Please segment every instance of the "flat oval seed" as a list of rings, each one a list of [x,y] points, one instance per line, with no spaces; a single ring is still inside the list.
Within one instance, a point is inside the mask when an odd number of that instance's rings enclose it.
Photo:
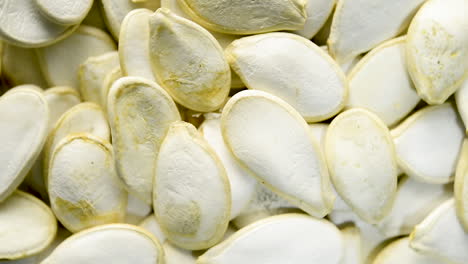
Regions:
[[[60,264],[64,263],[71,264],[100,264],[104,263],[121,264],[164,264],[164,252],[159,242],[153,236],[142,229],[131,225],[115,224],[110,225],[105,225],[89,229],[76,234],[70,237],[57,247],[48,258],[41,262],[41,264]]]
[[[84,19],[91,8],[94,0],[34,0],[42,15],[51,21],[56,24],[65,25],[75,25],[79,23]]]
[[[408,30],[407,41],[407,48],[408,68],[417,90],[419,94],[424,100],[430,104],[440,104],[446,101],[448,97],[454,93],[468,76],[468,36],[467,32],[468,24],[468,17],[466,14],[468,7],[466,0],[429,0],[418,12],[412,21]]]
[[[213,111],[221,107],[228,95],[230,88],[230,68],[224,56],[222,48],[213,36],[206,30],[192,21],[178,16],[167,9],[161,8],[150,17],[150,55],[154,73],[162,87],[180,104],[190,109],[202,112]]]
[[[125,216],[127,200],[127,193],[121,186],[114,167],[112,150],[112,146],[105,140],[95,137],[90,134],[72,134],[61,141],[54,150],[49,166],[48,185],[49,196],[54,213],[63,225],[72,232],[77,232],[95,226],[123,221]]]
[[[436,183],[441,184],[453,181],[456,165],[461,148],[464,136],[464,130],[463,125],[459,119],[455,110],[451,104],[447,103],[439,106],[430,106],[418,111],[409,117],[391,132],[394,139],[399,167],[409,176],[428,183]]]
[[[454,200],[450,199],[431,212],[414,230],[410,236],[410,246],[418,252],[438,258],[442,260],[446,263],[463,264],[468,262],[468,235],[464,230],[457,217]]]
[[[261,1],[259,2],[247,0],[217,1],[186,0],[179,1],[186,12],[198,23],[211,30],[223,33],[234,34],[254,34],[272,31],[287,30],[295,30],[303,27],[307,16],[305,6],[307,2],[303,0],[299,0],[285,1],[277,0],[265,2]]]
[[[158,155],[160,146],[168,130],[171,123],[180,119],[179,113],[175,104],[168,94],[160,87],[155,83],[139,77],[123,77],[114,83],[108,97],[108,115],[111,128],[113,147],[114,145],[116,167],[120,178],[123,180],[128,190],[146,203],[151,204],[152,186],[155,171],[155,161]]]
[[[341,64],[353,59],[354,57],[371,49],[384,41],[397,36],[400,32],[404,31],[409,24],[413,16],[421,5],[426,0],[396,0],[392,1],[382,0],[339,0],[334,13],[328,44],[332,56]]]
[[[0,147],[0,185],[0,202],[8,196],[19,186],[39,155],[44,144],[48,133],[49,117],[49,108],[43,94],[28,88],[17,88],[15,91],[11,90],[0,98],[0,138],[1,142]]]
[[[457,215],[461,224],[464,228],[467,233],[468,231],[468,139],[465,139],[463,143],[462,150],[459,157],[458,164],[456,169],[456,173],[454,186],[455,204],[457,211]]]
[[[168,240],[179,247],[192,250],[205,249],[214,245],[221,240],[227,228],[230,217],[231,203],[231,191],[225,169],[216,154],[201,136],[193,125],[185,122],[173,122],[161,146],[160,153],[157,160],[156,171],[154,181],[154,194],[153,205],[156,218]]]
[[[367,109],[377,114],[387,126],[392,126],[407,115],[420,101],[406,67],[406,50],[406,37],[401,37],[384,43],[374,49],[369,53],[356,65],[348,76],[349,86],[349,97],[346,106],[348,108],[359,107]]]
[[[150,53],[150,38],[149,19],[153,12],[147,9],[135,9],[127,14],[122,23],[119,39],[119,47],[120,65],[124,76],[137,76],[145,78],[152,81],[157,81],[153,74],[152,67],[149,55]]]
[[[112,34],[116,40],[119,40],[119,36],[121,29],[121,25],[126,15],[131,11],[135,9],[141,8],[145,8],[153,11],[157,10],[160,6],[160,1],[156,0],[152,0],[141,3],[134,3],[128,0],[102,0],[98,1],[101,6],[101,8],[105,22],[109,30]]]
[[[359,217],[372,224],[377,222],[387,215],[393,203],[397,185],[397,166],[394,147],[391,136],[387,127],[376,115],[363,109],[353,109],[342,113],[333,120],[327,132],[325,149],[330,173],[335,187],[340,196],[353,210]]]
[[[207,142],[214,150],[222,162],[222,163],[225,168],[231,186],[232,202],[230,217],[232,219],[238,216],[247,205],[254,192],[257,182],[248,171],[239,164],[232,155],[223,140],[221,128],[220,114],[215,114],[213,113],[205,115],[205,120],[201,125],[199,129],[204,138]]]
[[[71,34],[76,28],[54,24],[45,18],[38,9],[34,0],[3,0],[0,6],[0,36],[6,41],[16,46],[29,47],[40,47],[49,45]]]
[[[4,43],[2,58],[2,77],[6,84],[12,87],[25,84],[33,84],[42,87],[49,87],[40,69],[39,62],[34,49],[27,49]]]
[[[237,94],[229,100],[223,111],[221,127],[226,144],[238,161],[253,173],[256,178],[267,187],[301,209],[314,216],[323,217],[330,211],[334,198],[331,188],[327,167],[319,147],[313,138],[305,121],[295,110],[280,98],[261,91],[244,91]]]
[[[434,209],[453,196],[452,185],[430,184],[417,181],[411,178],[405,177],[399,181],[398,187],[393,206],[389,214],[381,221],[377,225],[380,231],[386,235],[394,237],[397,236],[410,234],[414,227],[418,224]]]
[[[44,148],[44,177],[46,177],[46,186],[47,184],[47,177],[49,169],[49,163],[53,152],[60,141],[70,134],[90,133],[104,140],[110,141],[110,129],[103,111],[97,104],[87,102],[89,103],[83,103],[76,105],[63,114],[56,123],[55,126],[50,133]]]
[[[105,100],[102,98],[103,94],[102,91],[103,87],[103,83],[106,75],[114,69],[120,66],[119,55],[117,51],[113,51],[94,57],[90,57],[79,66],[78,75],[80,86],[80,92],[84,100],[100,104],[105,107],[106,105],[101,104]]]
[[[303,27],[298,30],[292,32],[299,35],[300,35],[310,40],[322,27],[325,23],[327,19],[331,14],[337,0],[308,0],[306,4],[306,8],[307,18]]]
[[[26,257],[37,254],[48,247],[54,239],[57,229],[57,223],[51,210],[43,202],[31,195],[20,191],[16,191],[9,197],[0,204],[0,235],[0,259],[17,259]]]
[[[282,264],[287,263],[302,264],[319,263],[336,264],[340,263],[344,249],[343,242],[340,232],[334,225],[327,221],[310,217],[305,215],[295,214],[288,214],[284,215],[272,217],[259,221],[240,230],[226,240],[211,249],[198,258],[197,264],[213,264],[263,263],[274,264]]]
[[[103,0],[99,1],[99,0],[95,1],[93,0],[93,4],[90,10],[87,15],[82,22],[82,24],[92,26],[103,30],[107,30],[107,27],[104,20],[102,12],[103,12],[101,8],[100,9],[101,1]]]
[[[404,237],[397,240],[389,244],[382,250],[378,253],[372,264],[442,264],[447,263],[440,260],[434,259],[433,257],[419,253],[410,247],[408,237]]]
[[[325,120],[339,112],[344,105],[347,95],[347,83],[344,75],[337,64],[324,51],[307,39],[288,33],[269,33],[249,37],[245,37],[235,41],[226,49],[226,55],[231,66],[240,77],[248,88],[268,92],[277,96],[284,100],[296,109],[308,122]]]
[[[71,233],[67,230],[63,228],[59,227],[58,227],[56,236],[52,243],[45,249],[43,250],[39,253],[29,257],[17,259],[15,260],[0,260],[0,264],[37,264],[41,262],[43,260],[62,242],[68,237],[69,237]]]
[[[38,49],[37,52],[42,70],[49,84],[55,86],[63,85],[72,87],[79,90],[78,70],[80,65],[90,57],[100,55],[112,51],[116,49],[115,44],[108,34],[101,30],[93,27],[85,26],[80,26],[74,33],[65,39],[50,46]]]
[[[191,19],[185,12],[182,8],[177,0],[161,0],[161,7],[166,8],[170,10],[175,14],[184,18]],[[219,43],[222,48],[224,49],[235,40],[241,36],[236,35],[220,33],[219,32],[209,31],[216,39]],[[245,87],[240,78],[235,72],[231,71],[231,88],[241,88]]]

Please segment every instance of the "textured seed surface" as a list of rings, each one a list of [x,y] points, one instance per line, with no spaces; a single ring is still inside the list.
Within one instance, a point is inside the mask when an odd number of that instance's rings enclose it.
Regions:
[[[222,1],[181,0],[180,2],[189,15],[196,21],[202,25],[214,31],[235,34],[248,34],[261,33],[271,31],[289,30],[300,29],[304,24],[307,16],[305,6],[308,1],[298,0],[284,1],[278,0],[268,1],[270,2],[244,0]]]
[[[0,0],[0,264],[336,264],[468,264],[468,129],[468,0]]]

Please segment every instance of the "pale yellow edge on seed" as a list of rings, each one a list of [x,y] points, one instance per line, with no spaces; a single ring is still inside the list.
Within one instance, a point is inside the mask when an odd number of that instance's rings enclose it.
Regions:
[[[66,146],[76,140],[81,140],[97,146],[103,150],[107,155],[113,159],[113,150],[111,144],[104,139],[98,137],[89,133],[73,133],[68,135],[59,142],[53,152],[52,152],[49,164],[49,168],[52,168],[55,160],[55,156]],[[55,214],[56,217],[65,228],[75,233],[77,230],[72,226],[67,225],[67,220],[62,218],[60,214]],[[124,189],[123,184],[116,180],[117,185]],[[127,207],[127,202],[124,203],[123,209]],[[48,185],[49,184],[47,181],[47,189],[50,189]],[[94,217],[99,218],[98,215]]]
[[[225,240],[220,243],[214,248],[211,251],[209,256],[205,256],[205,254],[203,254],[197,259],[196,264],[215,264],[209,259],[211,259],[222,254],[225,249],[234,241],[246,234],[256,229],[264,224],[272,221],[276,221],[281,219],[285,219],[293,217],[296,218],[300,217],[303,218],[312,219],[315,221],[319,221],[325,224],[330,225],[336,228],[334,224],[324,219],[320,218],[314,218],[310,216],[305,214],[293,213],[287,213],[289,214],[284,214],[268,217],[257,221],[239,230]],[[214,254],[213,252],[215,248],[216,252]]]
[[[49,46],[61,41],[62,40],[66,38],[72,34],[78,29],[80,25],[79,24],[71,26],[70,26],[66,29],[57,37],[48,41],[43,42],[39,43],[32,43],[34,44],[21,42],[20,41],[13,39],[0,32],[0,38],[8,44],[24,48],[40,48]]]
[[[99,64],[100,65],[108,63],[107,59],[112,57],[115,53],[118,57],[118,51],[110,51],[100,55],[88,57],[78,68],[78,72],[79,92],[80,93],[82,98],[88,98],[92,98],[91,97],[88,92],[90,90],[86,87],[89,82],[84,78],[85,72],[85,65],[91,60],[93,60],[93,63],[96,63],[95,66]],[[102,96],[102,91],[104,81],[105,77],[102,82],[100,87],[99,95]],[[116,67],[120,69],[120,62]],[[99,62],[95,59],[100,58]],[[103,102],[99,102],[100,105]],[[86,99],[82,100],[86,101]],[[103,100],[105,99],[100,98]],[[109,73],[108,71],[107,74]]]
[[[283,107],[292,117],[297,119],[303,126],[309,136],[311,142],[317,151],[318,154],[320,167],[325,169],[321,173],[321,180],[322,200],[326,210],[320,211],[304,203],[300,200],[287,194],[283,193],[260,177],[251,170],[232,151],[232,147],[227,139],[226,125],[222,125],[227,121],[224,113],[231,111],[232,105],[233,105],[232,100],[229,100],[223,109],[223,112],[221,116],[221,132],[227,147],[234,158],[241,167],[270,190],[286,200],[291,202],[296,205],[300,204],[308,210],[315,213],[313,216],[318,217],[324,217],[332,210],[334,203],[336,197],[331,189],[331,185],[326,187],[327,183],[331,184],[328,168],[325,159],[322,155],[322,152],[319,144],[315,140],[311,133],[307,123],[297,111],[289,105],[283,101],[278,100],[276,97],[268,94],[268,96],[262,96],[262,98],[269,100]],[[243,96],[237,100],[241,100],[251,96],[252,95],[241,95]],[[263,95],[268,93],[262,92]]]
[[[396,152],[393,140],[388,128],[382,120],[374,113],[363,108],[353,108],[343,113],[340,117],[352,115],[356,112],[365,111],[370,119],[374,121],[374,123],[379,130],[385,135],[385,140],[393,157],[392,164],[395,169],[395,183],[392,189],[385,191],[393,193],[389,200],[389,201],[379,214],[381,218],[373,219],[369,219],[361,214],[361,210],[354,207],[350,201],[344,196],[340,196],[345,202],[359,217],[368,222],[378,222],[388,215],[392,209],[393,203],[396,197],[398,174],[398,164],[396,156]],[[327,151],[330,149],[330,142],[328,139],[330,133],[326,133],[325,138],[325,155],[328,162],[330,165],[332,160],[337,160],[334,156],[331,151]],[[331,122],[329,126],[328,131],[332,131],[335,126],[336,126],[336,122]],[[330,169],[330,173],[333,185],[338,185],[333,182],[333,174]],[[336,117],[333,121],[337,120]]]
[[[335,46],[337,42],[339,42],[338,36],[336,36],[336,25],[340,23],[341,18],[340,13],[342,12],[345,0],[337,0],[334,10],[330,16],[332,18],[327,18],[331,20],[331,22],[328,37],[326,43],[327,48],[328,46],[328,52],[337,62],[338,64],[338,60],[336,57]]]
[[[259,34],[259,30],[229,30],[224,27],[207,21],[202,17],[192,10],[187,2],[188,0],[178,0],[178,2],[183,11],[195,22],[206,28],[215,32],[226,34],[238,35],[242,35]],[[272,27],[267,30],[261,31],[261,33],[271,32],[275,31],[282,30],[281,26]],[[303,1],[303,8],[305,8],[306,1]],[[299,9],[297,13],[302,13]],[[304,12],[305,14],[305,9]]]
[[[456,264],[451,260],[444,257],[438,254],[437,255],[437,251],[420,243],[416,242],[417,239],[424,236],[431,231],[434,225],[437,224],[437,220],[441,216],[430,213],[421,223],[415,226],[413,230],[409,236],[409,244],[410,248],[416,251],[443,261],[443,262]],[[450,199],[444,202],[435,209],[433,210],[440,210],[440,207],[445,205],[451,201]]]
[[[151,233],[140,227],[134,225],[117,223],[115,224],[111,224],[103,225],[87,229],[73,235],[68,238],[58,246],[55,250],[60,250],[60,248],[66,246],[66,243],[72,241],[78,237],[82,236],[102,230],[113,229],[121,229],[135,231],[133,232],[138,233],[147,238],[155,245],[158,251],[158,262],[154,264],[165,264],[165,254],[161,242],[156,239]],[[43,260],[40,264],[60,264],[58,263],[51,262],[47,259]]]
[[[213,44],[213,48],[215,48],[223,58],[225,62],[225,68],[223,72],[228,75],[228,84],[221,88],[222,92],[217,92],[220,94],[224,94],[224,100],[217,103],[217,105],[210,106],[197,104],[197,105],[187,100],[181,98],[171,88],[167,89],[162,81],[160,86],[169,94],[176,103],[180,104],[186,108],[196,111],[201,112],[210,112],[218,110],[224,103],[229,94],[231,87],[231,69],[225,57],[223,49],[217,40],[209,31],[198,24],[188,19],[181,17],[176,14],[171,10],[167,8],[159,8],[156,12],[171,20],[171,23],[175,24],[177,23],[182,24],[188,28],[192,31],[197,31],[199,34],[199,39],[202,34],[203,37],[208,39]],[[151,59],[151,63],[153,67],[153,73],[158,83],[162,80],[160,72],[154,70],[154,63]],[[207,98],[205,90],[203,93],[205,99]],[[200,94],[199,92],[197,96]]]
[[[440,105],[430,106],[424,108],[418,111],[411,115],[391,130],[391,134],[394,140],[395,140],[400,136],[415,122],[423,115],[427,113],[438,109],[442,107],[445,107],[450,104],[453,108],[453,103],[448,102]],[[419,180],[424,182],[436,184],[445,184],[453,181],[456,175],[453,175],[447,179],[440,181],[435,180],[431,178],[426,177],[417,173],[411,166],[404,161],[399,158],[399,155],[395,155],[399,166],[408,176],[414,177]]]
[[[128,30],[127,22],[134,16],[137,16],[141,14],[146,13],[150,15],[153,13],[151,10],[144,8],[139,8],[131,11],[127,14],[122,22],[121,26],[121,30],[119,34],[118,50],[121,72],[123,76],[128,76],[125,57],[124,52],[125,54],[125,49],[120,47],[126,46],[126,38],[121,37],[125,35],[126,35],[126,30]],[[150,38],[149,34],[148,36],[147,35],[148,39]],[[148,47],[149,50],[149,43],[147,43]],[[149,59],[149,55],[148,53],[148,57]]]
[[[101,29],[86,25],[79,25],[78,23],[76,31],[73,32],[73,34],[88,35],[107,43],[116,49],[116,45],[112,38],[104,31]],[[49,85],[53,83],[47,62],[42,50],[40,49],[36,49],[36,52],[40,68],[43,76]],[[47,49],[47,46],[43,48]],[[69,51],[72,52],[74,51]]]
[[[344,108],[346,103],[348,99],[349,91],[349,84],[347,79],[345,75],[340,67],[324,50],[317,46],[311,43],[311,41],[297,35],[289,33],[269,33],[274,35],[270,36],[273,38],[278,36],[282,36],[290,38],[299,41],[310,49],[312,49],[316,54],[320,54],[322,58],[328,62],[336,72],[340,79],[342,84],[344,84],[343,94],[341,102],[331,111],[327,115],[309,116],[303,116],[307,123],[313,123],[322,121],[330,118],[334,116],[340,112]],[[236,47],[232,44],[225,49],[225,56],[229,64],[234,72],[238,75],[245,86],[250,90],[256,90],[242,73],[242,72],[239,66],[236,62],[237,60],[235,54],[231,51]],[[238,40],[236,40],[232,43],[234,43]]]
[[[468,218],[466,217],[468,214],[465,210],[468,206],[466,203],[468,202],[468,192],[464,191],[464,187],[467,183],[466,182],[468,178],[468,140],[466,137],[463,142],[462,150],[461,151],[456,169],[454,184],[454,191],[455,205],[458,219],[465,230],[468,234]]]
[[[14,253],[9,255],[1,256],[10,260],[22,259],[23,258],[37,254],[41,252],[51,245],[55,238],[57,231],[58,225],[55,216],[50,208],[43,202],[34,196],[28,193],[21,191],[17,190],[11,195],[17,195],[32,202],[37,205],[46,212],[49,216],[50,223],[47,226],[51,227],[49,237],[41,247],[35,249],[31,249],[25,252],[18,253]],[[35,216],[30,216],[33,217]]]
[[[434,91],[433,87],[429,79],[431,79],[432,76],[421,73],[418,69],[413,60],[408,59],[407,64],[408,72],[415,85],[416,90],[419,96],[430,105],[438,105],[442,104],[446,101],[448,97],[456,91],[456,87],[460,87],[467,78],[468,80],[468,70],[466,70],[463,76],[449,87],[445,87],[442,93],[436,98],[433,97]],[[418,21],[418,11],[414,17],[408,29],[407,42],[413,42],[413,34],[411,34],[412,29]],[[412,58],[411,54],[417,52],[416,50],[413,50],[408,47],[406,50],[406,57],[408,58]],[[425,1],[418,10],[423,10],[426,5],[430,6],[432,1]],[[425,87],[425,93],[432,94],[429,99],[429,97],[419,91],[418,87]]]
[[[44,162],[43,166],[44,170],[43,172],[45,185],[48,186],[48,174],[50,161],[54,151],[51,147],[58,129],[60,129],[63,123],[67,120],[69,116],[78,111],[82,111],[80,110],[86,108],[92,109],[96,111],[104,113],[101,107],[94,103],[90,102],[80,103],[80,104],[76,105],[68,110],[59,118],[50,132],[48,136],[43,150],[44,152]]]
[[[383,50],[390,47],[401,44],[402,43],[406,43],[406,34],[405,36],[401,36],[384,42],[364,55],[364,56],[352,69],[349,73],[347,77],[348,85],[353,80],[356,74],[360,72],[363,67],[371,60],[372,60],[375,55],[377,55]],[[388,127],[391,127],[398,123],[408,115],[411,111],[410,109],[406,114],[399,119],[388,125]],[[354,107],[351,107],[345,106],[345,109],[350,109]],[[367,109],[371,112],[372,110]]]
[[[44,93],[44,95],[52,94],[63,95],[70,95],[75,97],[79,100],[81,101],[81,98],[79,93],[74,89],[70,87],[66,86],[56,86],[45,90]]]
[[[336,30],[337,24],[341,24],[341,17],[340,15],[343,11],[343,7],[346,1],[351,2],[351,0],[337,0],[337,3],[334,11],[330,28],[329,36],[326,43],[329,52],[332,57],[339,61],[340,58],[336,58],[335,50],[334,46],[335,48],[336,43],[340,42],[339,35],[335,34]],[[411,20],[407,19],[406,18],[405,23],[402,23],[400,27],[397,31],[398,33],[394,36],[399,36],[408,26]],[[382,41],[376,45],[373,46],[376,47],[384,43],[386,41]],[[344,62],[348,61],[353,58],[347,58]],[[360,54],[356,54],[356,56],[358,55]],[[359,53],[362,54],[362,52]]]
[[[226,210],[223,219],[223,224],[218,226],[216,230],[215,235],[210,239],[206,241],[190,244],[189,243],[179,244],[175,241],[170,241],[175,245],[185,249],[195,250],[204,249],[214,246],[218,242],[220,242],[229,226],[231,208],[232,204],[232,200],[231,189],[228,177],[226,171],[222,162],[216,153],[206,141],[202,137],[198,130],[194,130],[198,133],[197,134],[189,133],[194,143],[200,147],[212,158],[216,165],[220,174],[222,180],[227,203]],[[171,237],[169,232],[164,228],[164,224],[159,226],[167,238]],[[157,210],[153,210],[158,223],[164,222],[160,220],[160,216]],[[154,187],[157,183],[157,181],[154,181]],[[185,121],[183,121],[175,121],[181,123]],[[156,187],[152,188],[156,190]],[[155,174],[155,179],[157,176]],[[155,206],[155,203],[152,204]],[[189,125],[193,126],[192,124]]]
[[[119,78],[123,77],[122,72],[120,66],[117,66],[107,74],[104,79],[102,83],[101,90],[100,92],[102,101],[101,104],[103,107],[104,112],[107,113],[107,109],[108,97],[110,90],[114,82],[118,80]]]
[[[47,102],[45,98],[42,94],[42,90],[38,87],[34,85],[23,85],[23,87],[21,86],[11,89],[5,93],[2,97],[8,96],[15,93],[31,93],[35,95],[41,102],[45,106],[47,118],[46,119],[47,126],[46,126],[44,131],[41,132],[45,133],[43,139],[39,142],[39,146],[41,146],[34,155],[30,158],[29,162],[25,162],[21,170],[19,170],[15,178],[10,185],[11,188],[0,195],[0,203],[4,200],[11,194],[16,190],[21,183],[26,177],[33,165],[34,165],[35,161],[39,156],[43,147],[44,147],[46,140],[48,131],[48,127],[50,116],[50,110]],[[39,90],[35,89],[34,87],[39,88]]]

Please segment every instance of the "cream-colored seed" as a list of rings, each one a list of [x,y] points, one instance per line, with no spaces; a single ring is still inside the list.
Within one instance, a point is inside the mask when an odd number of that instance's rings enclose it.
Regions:
[[[281,1],[283,0],[261,1],[240,0],[222,1],[184,0],[180,0],[181,5],[194,20],[207,28],[214,31],[231,34],[255,34],[273,31],[301,29],[304,26],[307,16],[305,4],[309,1],[301,0]]]
[[[347,204],[364,220],[370,223],[376,223],[388,214],[395,196],[397,180],[397,166],[394,145],[389,131],[383,122],[374,114],[363,109],[356,108],[343,112],[333,120],[327,132],[325,150],[332,181],[337,191]]]
[[[180,119],[180,115],[174,102],[169,96],[158,84],[139,77],[122,77],[113,84],[108,96],[107,112],[112,134],[112,141],[114,148],[116,168],[119,176],[123,181],[129,191],[148,204],[152,204],[152,185],[155,173],[155,162],[158,155],[159,149],[171,123]]]
[[[306,123],[299,113],[284,101],[277,97],[262,91],[243,91],[231,98],[223,110],[221,121],[221,127],[224,139],[228,147],[240,164],[252,172],[257,179],[268,188],[298,207],[310,214],[319,217],[323,217],[330,211],[334,198],[330,184],[328,172],[321,149],[313,138]]]
[[[53,153],[49,164],[48,185],[49,196],[54,213],[63,225],[72,232],[77,232],[95,226],[123,221],[127,202],[127,193],[119,181],[114,167],[112,146],[104,139],[96,137],[91,134],[70,134],[58,143]]]
[[[468,0],[0,0],[0,264],[407,264],[468,264]]]
[[[50,116],[49,109],[47,102],[42,93],[29,88],[17,88],[8,92],[0,98],[0,137],[2,141],[0,151],[0,166],[3,168],[0,173],[0,201],[5,200],[21,183],[39,155],[47,137]]]
[[[29,194],[20,191],[16,191],[0,204],[0,235],[0,259],[18,259],[30,256],[39,253],[50,245],[55,237],[57,229],[57,222],[50,208],[40,200]],[[34,221],[27,221],[32,217],[34,217]]]
[[[221,107],[228,95],[230,87],[231,76],[229,65],[224,57],[222,48],[214,37],[206,30],[192,21],[178,16],[168,9],[161,8],[150,17],[150,56],[154,73],[158,81],[165,90],[174,98],[176,102],[190,109],[202,112],[214,111]]]
[[[154,182],[153,204],[156,218],[168,240],[179,247],[192,250],[206,249],[218,243],[222,238],[227,228],[231,210],[231,188],[224,167],[214,151],[202,137],[193,125],[181,121],[172,123],[161,146],[157,161]]]
[[[418,12],[412,21],[408,30],[407,45],[407,53],[409,72],[414,82],[419,95],[429,104],[440,104],[445,102],[460,86],[468,76],[468,34],[465,32],[468,27],[468,17],[466,14],[468,8],[466,0],[429,0]]]

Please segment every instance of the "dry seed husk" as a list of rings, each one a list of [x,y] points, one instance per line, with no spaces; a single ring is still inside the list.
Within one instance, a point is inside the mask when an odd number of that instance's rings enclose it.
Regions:
[[[331,189],[327,167],[320,147],[313,138],[305,121],[296,110],[279,98],[265,92],[249,90],[241,92],[232,97],[223,109],[221,127],[224,139],[228,147],[239,162],[255,176],[265,186],[298,207],[310,214],[319,217],[323,217],[330,211],[333,204],[334,196]]]
[[[39,155],[44,144],[48,133],[49,119],[49,108],[46,100],[41,92],[28,88],[14,88],[0,98],[0,137],[3,143],[0,146],[0,167],[3,168],[0,172],[0,201],[5,199],[18,187],[25,177]]]
[[[0,259],[19,259],[37,254],[48,247],[54,239],[57,229],[57,222],[50,208],[38,199],[31,195],[20,191],[16,191],[4,201],[0,203],[0,232],[3,234],[0,237]]]
[[[214,37],[206,30],[197,24],[187,19],[178,16],[168,9],[160,7],[150,18],[150,55],[154,73],[162,87],[173,97],[176,102],[192,110],[203,112],[213,111],[219,109],[226,99],[229,93],[231,76],[229,66],[224,56],[222,48]]]
[[[303,27],[307,17],[305,5],[307,1],[301,0],[283,1],[277,0],[265,2],[261,1],[259,2],[247,0],[217,1],[187,0],[178,1],[186,12],[198,23],[211,30],[223,33],[232,34],[255,34],[283,30],[295,30]]]
[[[158,155],[160,146],[172,122],[180,120],[179,112],[174,102],[170,97],[158,84],[139,77],[122,77],[112,85],[108,98],[107,112],[111,129],[115,156],[115,162],[118,174],[125,184],[129,192],[133,194],[149,205],[152,201],[152,185],[155,172],[155,162]]]
[[[379,221],[389,213],[395,196],[397,184],[397,166],[393,141],[389,131],[381,119],[374,114],[364,109],[357,108],[343,112],[333,120],[327,132],[325,150],[332,181],[341,198],[364,220],[373,224]]]
[[[104,139],[96,137],[91,134],[71,134],[59,142],[53,153],[50,161],[48,179],[48,190],[52,208],[56,216],[65,227],[72,232],[77,232],[95,226],[113,223],[122,222],[125,216],[127,201],[127,194],[120,182],[114,167],[112,146]]]
[[[182,248],[192,250],[206,249],[220,242],[227,228],[230,217],[231,207],[231,188],[224,167],[214,151],[203,138],[192,124],[180,121],[172,123],[161,146],[157,162],[154,183],[153,205],[156,218],[168,240],[172,243]]]

